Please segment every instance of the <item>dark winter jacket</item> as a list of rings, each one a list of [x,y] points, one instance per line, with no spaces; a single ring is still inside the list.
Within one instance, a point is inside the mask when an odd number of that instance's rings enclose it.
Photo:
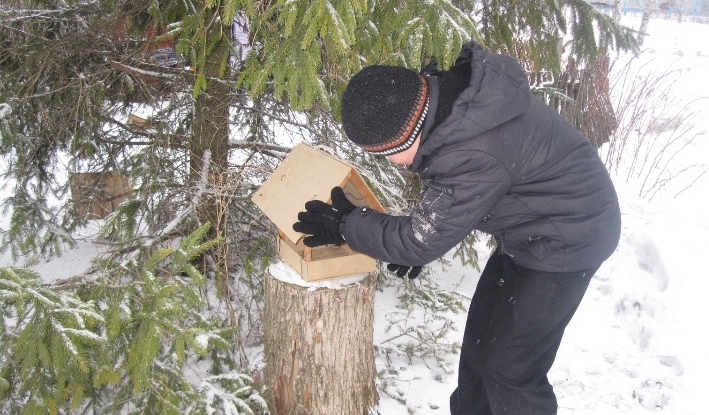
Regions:
[[[525,73],[514,58],[486,51],[476,44],[471,43],[464,46],[458,63],[472,66],[472,73],[468,87],[457,97],[444,120],[439,120],[421,143],[411,168],[418,173],[425,187],[421,199],[409,216],[392,216],[360,207],[346,218],[343,235],[351,248],[383,261],[404,265],[424,265],[444,255],[476,228],[497,238],[498,252],[509,255],[515,263],[533,269],[554,272],[571,272],[597,267],[612,254],[619,240],[620,216],[617,196],[607,171],[591,143],[557,113],[531,94]],[[437,105],[438,79],[430,76],[431,105]],[[430,107],[429,114],[441,113]]]

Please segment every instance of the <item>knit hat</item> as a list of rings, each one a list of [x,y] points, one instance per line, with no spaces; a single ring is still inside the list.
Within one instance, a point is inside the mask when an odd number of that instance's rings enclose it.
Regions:
[[[406,68],[395,66],[374,65],[363,69],[351,79],[343,95],[341,115],[343,127],[348,138],[360,147],[369,152],[386,155],[399,153],[411,147],[420,132],[428,110],[428,84],[425,78]]]

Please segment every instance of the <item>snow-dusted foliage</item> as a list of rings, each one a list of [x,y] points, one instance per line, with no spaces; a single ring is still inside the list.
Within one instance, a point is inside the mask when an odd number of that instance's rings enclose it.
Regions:
[[[159,249],[149,257],[137,257],[127,262],[103,260],[96,263],[100,270],[91,276],[49,285],[44,284],[36,273],[19,268],[0,268],[0,341],[4,345],[0,354],[0,408],[6,413],[32,413],[48,410],[52,413],[72,413],[87,409],[95,413],[117,413],[141,407],[154,413],[182,413],[195,408],[214,413],[253,414],[267,413],[267,409],[250,377],[233,371],[228,375],[207,375],[200,385],[192,386],[190,372],[198,360],[211,355],[214,359],[212,370],[220,371],[234,366],[232,343],[234,329],[205,318],[202,313],[206,304],[201,292],[205,286],[205,279],[193,264],[194,259],[220,244],[219,239],[202,242],[210,227],[205,225],[183,240],[179,247]]]

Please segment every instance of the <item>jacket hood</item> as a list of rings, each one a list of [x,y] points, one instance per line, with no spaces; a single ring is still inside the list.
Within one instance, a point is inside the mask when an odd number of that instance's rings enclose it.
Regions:
[[[473,137],[498,126],[524,113],[530,104],[531,94],[526,74],[515,58],[487,51],[477,44],[472,42],[463,46],[456,64],[471,64],[472,74],[469,85],[455,101],[452,112],[447,119],[432,131],[430,135],[422,144],[411,167],[417,168],[421,161],[421,157],[430,154],[443,144],[450,144]]]

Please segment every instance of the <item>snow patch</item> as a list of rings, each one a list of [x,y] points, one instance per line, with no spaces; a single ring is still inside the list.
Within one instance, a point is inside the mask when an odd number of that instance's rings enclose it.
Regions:
[[[359,274],[350,276],[320,281],[310,282],[306,281],[291,267],[282,261],[280,261],[269,266],[268,271],[269,275],[283,282],[308,288],[309,291],[314,291],[320,289],[343,289],[353,285],[358,284],[368,276],[368,273]]]
[[[0,119],[2,119],[6,118],[11,114],[12,110],[12,109],[9,104],[5,103],[0,103]]]

